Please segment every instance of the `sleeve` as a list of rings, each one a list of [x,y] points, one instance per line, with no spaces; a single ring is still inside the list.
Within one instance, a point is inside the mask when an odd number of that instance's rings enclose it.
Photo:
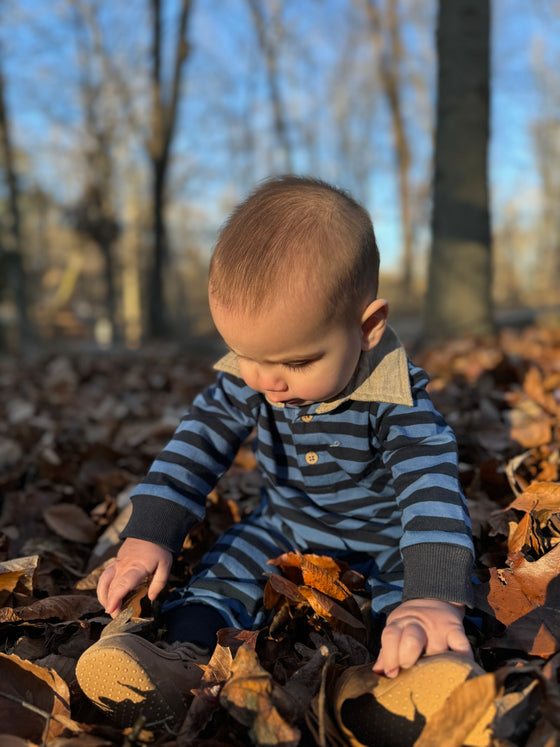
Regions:
[[[403,533],[400,546],[404,568],[403,600],[415,598],[434,598],[473,606],[473,598],[471,577],[474,558],[471,525],[465,498],[459,482],[457,448],[455,437],[450,427],[435,409],[426,390],[428,378],[422,370],[409,365],[414,402],[412,407],[401,405],[379,405],[377,431],[383,461],[392,474],[397,503],[400,509]]]
[[[250,434],[255,424],[259,396],[236,377],[219,373],[215,384],[197,396],[189,410],[183,417],[172,438],[154,461],[145,477],[132,492],[132,513],[129,521],[121,534],[121,538],[132,537],[151,541],[175,552],[179,552],[189,529],[204,517],[207,496],[232,463],[241,444]]]

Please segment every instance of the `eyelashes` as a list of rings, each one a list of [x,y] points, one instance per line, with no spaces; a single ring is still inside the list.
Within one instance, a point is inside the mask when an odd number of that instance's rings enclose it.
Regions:
[[[301,363],[295,363],[291,364],[287,363],[283,364],[286,369],[296,372],[301,371],[307,368],[311,365],[312,361],[306,361]]]

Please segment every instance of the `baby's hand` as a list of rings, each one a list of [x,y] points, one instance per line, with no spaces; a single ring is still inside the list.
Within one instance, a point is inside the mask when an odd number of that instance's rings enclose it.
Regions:
[[[170,551],[158,545],[148,541],[132,538],[127,538],[121,547],[114,562],[107,567],[100,577],[97,590],[97,596],[107,613],[114,617],[119,613],[124,597],[146,579],[153,575],[148,591],[148,598],[153,601],[164,587],[170,572],[173,557]]]
[[[411,668],[424,651],[427,655],[442,653],[450,650],[472,658],[472,651],[463,627],[464,606],[435,599],[415,599],[406,601],[390,613],[381,637],[381,651],[372,669],[377,673],[384,673],[389,677],[396,677],[400,668]]]

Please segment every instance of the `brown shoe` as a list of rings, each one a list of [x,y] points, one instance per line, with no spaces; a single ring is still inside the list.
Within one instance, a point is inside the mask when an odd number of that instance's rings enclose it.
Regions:
[[[402,671],[393,680],[372,672],[370,664],[350,668],[341,676],[337,686],[335,713],[340,730],[353,747],[373,745],[377,747],[405,747],[414,744],[420,735],[428,718],[441,708],[454,689],[470,678],[484,674],[484,670],[469,659],[451,652],[423,657],[414,667]],[[466,745],[488,744],[487,740],[480,742],[477,735],[475,741],[467,740]]]
[[[103,637],[83,653],[77,662],[76,675],[80,686],[86,696],[109,716],[111,720],[122,728],[133,726],[141,715],[146,718],[146,726],[164,721],[170,726],[177,726],[184,718],[192,696],[190,691],[198,685],[203,673],[202,666],[208,662],[210,657],[207,650],[191,643],[156,645],[132,633],[119,633]]]

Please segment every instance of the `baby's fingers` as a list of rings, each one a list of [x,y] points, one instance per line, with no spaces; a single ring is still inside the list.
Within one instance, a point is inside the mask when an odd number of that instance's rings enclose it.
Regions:
[[[112,579],[106,595],[105,611],[113,617],[120,612],[123,599],[141,583],[146,579],[146,574],[144,570],[132,568],[123,572],[115,573]]]
[[[462,627],[454,629],[448,634],[448,648],[452,651],[466,656],[470,658],[474,658],[473,652],[469,641],[464,631],[464,628]]]
[[[154,573],[148,589],[148,596],[151,601],[155,600],[159,594],[164,588],[167,582],[172,563],[171,555],[166,561],[161,561],[158,565]]]
[[[389,677],[396,677],[401,668],[409,668],[414,665],[423,652],[427,642],[427,636],[422,626],[414,622],[404,624],[396,622],[387,625],[382,635],[382,647],[378,658],[373,667],[374,672],[383,673]]]
[[[108,599],[109,589],[115,574],[116,569],[114,559],[106,568],[100,576],[97,587],[97,597],[104,608],[106,608]]]

